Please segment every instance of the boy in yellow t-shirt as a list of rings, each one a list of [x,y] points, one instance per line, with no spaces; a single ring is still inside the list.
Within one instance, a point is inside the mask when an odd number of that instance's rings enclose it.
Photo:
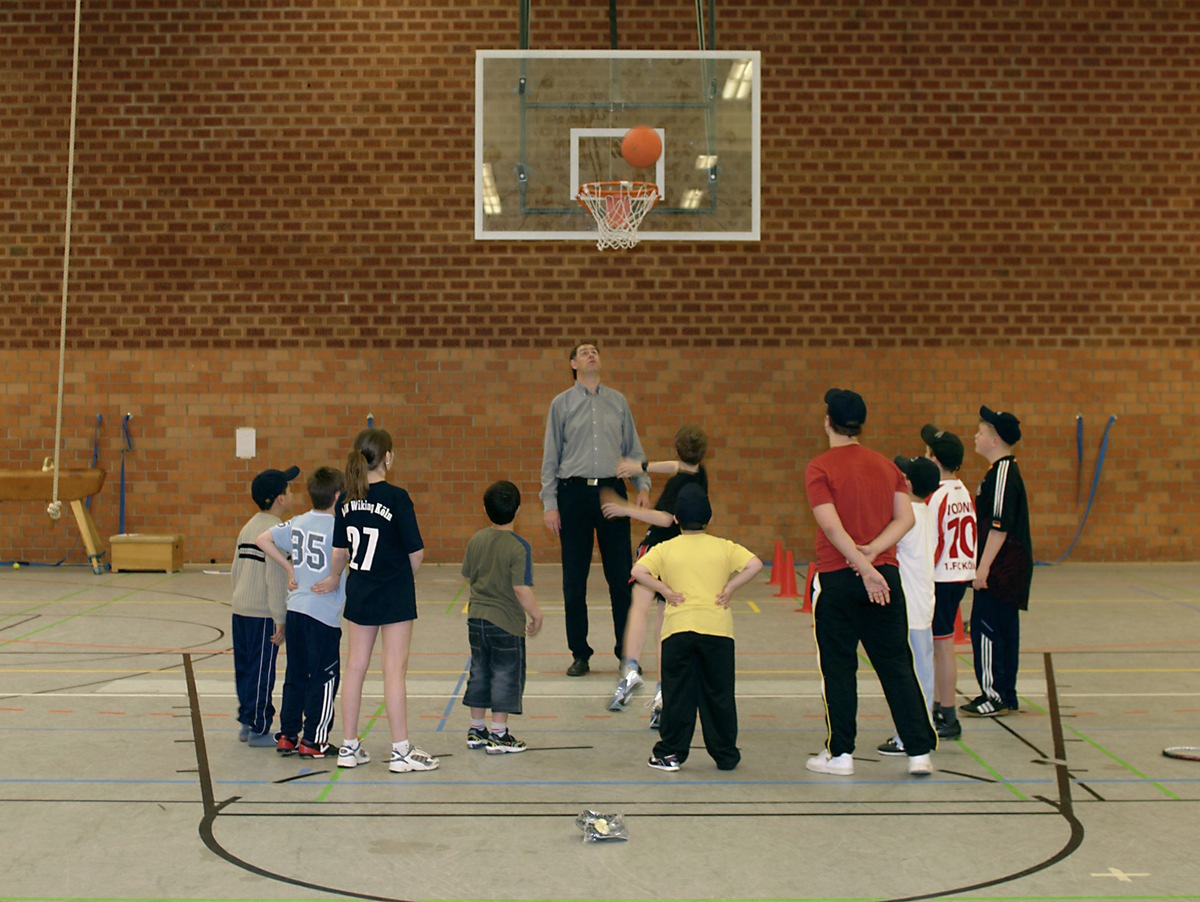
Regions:
[[[733,617],[729,605],[732,594],[760,571],[763,563],[745,547],[704,532],[713,512],[704,489],[692,483],[681,488],[674,512],[682,535],[653,547],[633,566],[632,575],[639,583],[667,600],[662,630],[663,712],[659,738],[647,765],[663,771],[677,771],[687,758],[698,712],[706,749],[721,770],[733,770],[741,760],[737,744]]]

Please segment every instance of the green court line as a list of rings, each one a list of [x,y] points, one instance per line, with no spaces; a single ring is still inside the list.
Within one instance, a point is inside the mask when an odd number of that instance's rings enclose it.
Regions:
[[[988,764],[968,745],[962,739],[955,740],[961,748],[969,755],[986,771],[999,783],[1007,788],[1021,801],[1030,801],[1030,799],[1019,791],[1016,787],[1009,782],[998,772]]]
[[[452,613],[458,602],[458,601],[467,585],[464,581],[460,586],[458,590],[455,594],[450,603],[444,611],[445,614]]]
[[[1063,727],[1077,737],[1128,771],[1174,800],[1181,800],[1180,796],[1161,784],[1152,780],[1145,774],[1079,730],[1064,721]],[[1042,713],[1046,713],[1044,709],[1024,696],[1019,696],[1023,704]]]
[[[153,588],[163,582],[167,581],[174,577],[169,577],[149,587],[140,587],[106,601],[51,622],[31,631],[15,637],[0,639],[0,645],[20,641],[60,625],[118,602],[148,588]],[[89,586],[48,601],[36,606],[6,617],[5,619],[38,610],[44,606],[60,603],[93,587]]]
[[[325,801],[329,794],[333,789],[335,784],[338,780],[343,769],[335,766],[333,774],[318,795],[315,801],[319,803]],[[368,736],[376,722],[385,713],[385,703],[381,702],[374,713],[368,717],[365,728],[359,734],[359,738],[362,739]]]

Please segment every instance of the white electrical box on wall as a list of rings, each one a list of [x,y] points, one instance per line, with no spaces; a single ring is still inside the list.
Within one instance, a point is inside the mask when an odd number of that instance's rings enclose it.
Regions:
[[[240,459],[253,459],[256,455],[256,430],[252,427],[242,427],[236,429],[236,457]]]

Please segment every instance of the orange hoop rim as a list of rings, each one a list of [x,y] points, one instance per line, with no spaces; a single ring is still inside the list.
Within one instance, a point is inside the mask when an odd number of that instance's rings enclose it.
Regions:
[[[647,182],[633,181],[601,181],[581,184],[576,198],[579,203],[584,203],[584,198],[600,198],[612,196],[628,195],[632,197],[646,198],[652,195],[657,200],[660,195],[656,184]]]

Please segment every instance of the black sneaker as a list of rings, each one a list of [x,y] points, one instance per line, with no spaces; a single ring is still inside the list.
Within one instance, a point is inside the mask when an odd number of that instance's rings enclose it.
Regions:
[[[1010,713],[1010,709],[1006,706],[989,698],[985,695],[981,695],[969,703],[959,706],[959,710],[969,716],[982,717],[992,717],[1001,716]]]
[[[907,754],[902,743],[897,736],[877,746],[878,753],[887,756],[904,756]]]
[[[489,733],[487,745],[485,751],[487,755],[497,755],[509,753],[518,753],[526,751],[526,743],[516,738],[511,731],[507,731],[503,734]]]
[[[939,718],[935,725],[937,734],[940,739],[957,739],[961,737],[962,733],[962,727],[961,722],[957,719],[951,723]]]
[[[468,731],[466,744],[468,749],[480,749],[485,748],[488,744],[489,730],[485,727],[478,728],[471,726]]]
[[[671,772],[678,771],[681,766],[678,756],[674,754],[669,754],[661,757],[653,755],[648,759],[648,766],[655,769]]]

